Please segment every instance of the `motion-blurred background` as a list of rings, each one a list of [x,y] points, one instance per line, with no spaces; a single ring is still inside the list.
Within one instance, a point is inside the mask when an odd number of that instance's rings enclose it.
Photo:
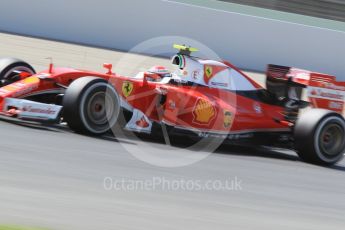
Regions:
[[[172,43],[185,43],[184,38],[190,38],[200,42],[210,48],[222,58],[228,60],[240,68],[257,71],[265,71],[266,65],[270,63],[291,66],[334,75],[341,79],[344,78],[345,54],[345,22],[340,19],[344,16],[344,6],[343,1],[325,0],[306,1],[288,0],[273,1],[267,0],[254,1],[244,0],[218,1],[214,0],[148,0],[144,1],[136,0],[127,1],[123,0],[101,0],[95,1],[73,0],[32,0],[28,1],[14,0],[2,0],[0,10],[0,31],[99,47],[127,51],[141,43],[150,39],[167,36],[177,36],[181,38],[168,41],[170,47]],[[324,18],[339,18],[339,21],[326,19]],[[152,54],[149,49],[145,54]],[[197,44],[188,44],[194,46]]]
[[[317,17],[328,19],[341,21],[345,21],[345,0],[220,0],[226,2],[230,2],[252,6],[259,7],[276,10],[287,12],[300,14]]]

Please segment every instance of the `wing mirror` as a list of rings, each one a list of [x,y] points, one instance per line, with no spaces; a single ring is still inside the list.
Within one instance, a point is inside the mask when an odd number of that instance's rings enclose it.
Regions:
[[[104,62],[103,67],[109,71],[105,74],[111,74],[109,75],[113,74],[112,70],[112,66],[113,67],[111,63],[105,63]]]

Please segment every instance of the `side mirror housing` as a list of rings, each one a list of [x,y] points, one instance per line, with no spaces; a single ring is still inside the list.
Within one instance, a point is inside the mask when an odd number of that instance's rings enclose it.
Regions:
[[[103,67],[109,71],[105,74],[113,74],[112,70],[112,66],[113,67],[111,63],[105,63],[104,62]]]

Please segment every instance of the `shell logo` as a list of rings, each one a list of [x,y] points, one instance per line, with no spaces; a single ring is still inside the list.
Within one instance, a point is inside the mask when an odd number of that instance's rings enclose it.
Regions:
[[[193,122],[199,124],[203,125],[207,125],[214,119],[216,115],[216,111],[213,105],[208,101],[204,99],[199,98],[197,101],[193,110],[193,114],[194,118]]]

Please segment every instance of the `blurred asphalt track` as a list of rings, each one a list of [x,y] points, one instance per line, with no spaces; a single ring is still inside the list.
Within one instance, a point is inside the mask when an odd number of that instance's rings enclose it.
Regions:
[[[254,150],[232,149],[228,146],[223,146],[204,160],[189,166],[177,168],[164,168],[153,166],[138,160],[124,149],[129,145],[142,145],[141,141],[122,138],[94,138],[75,134],[65,128],[40,126],[4,121],[0,121],[0,224],[18,224],[47,227],[51,229],[105,230],[126,229],[217,229],[272,229],[279,230],[304,229],[323,230],[344,229],[345,193],[345,161],[332,168],[319,167],[301,162],[293,152],[273,150]],[[18,57],[32,63],[39,71],[49,64],[45,57],[53,57],[55,64],[103,71],[101,64],[105,62],[115,62],[123,53],[36,39],[4,34],[0,34],[0,55]],[[242,190],[238,191],[118,191],[108,191],[103,188],[103,181],[106,176],[116,179],[150,180],[155,177],[163,177],[167,180],[224,180],[237,177],[242,183]],[[167,59],[148,58],[143,66],[160,63],[168,63]],[[128,68],[124,67],[116,71],[123,74],[131,72],[130,62]],[[151,145],[162,149],[162,143],[151,140]],[[176,147],[175,154],[184,153],[185,149]],[[256,78],[263,80],[261,75],[254,74]]]

